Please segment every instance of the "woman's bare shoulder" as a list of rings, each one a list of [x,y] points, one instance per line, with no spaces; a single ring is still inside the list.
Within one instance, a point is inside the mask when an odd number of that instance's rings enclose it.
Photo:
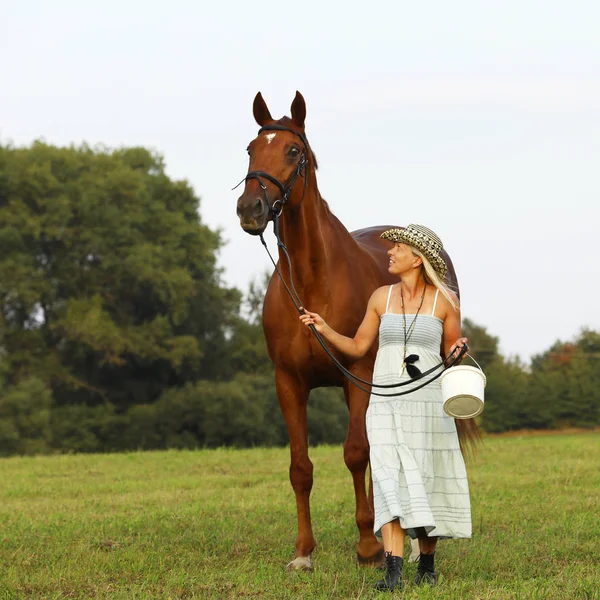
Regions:
[[[456,293],[449,289],[448,288],[448,293],[453,302],[454,306],[452,304],[443,294],[439,293],[438,303],[440,306],[441,311],[443,311],[446,315],[451,313],[460,312],[460,302]],[[438,312],[436,309],[436,313]]]
[[[372,293],[371,298],[372,299],[383,297],[387,300],[387,296],[389,293],[391,285],[385,285],[378,288]]]
[[[390,290],[390,285],[386,285],[378,288],[373,292],[369,301],[369,306],[374,307],[379,314],[383,314],[386,308],[388,295]]]

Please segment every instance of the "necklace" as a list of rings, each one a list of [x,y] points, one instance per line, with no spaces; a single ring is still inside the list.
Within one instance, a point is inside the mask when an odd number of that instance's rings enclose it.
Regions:
[[[410,377],[414,378],[421,375],[421,371],[413,364],[420,359],[417,354],[406,355],[408,342],[414,330],[416,324],[417,318],[423,303],[426,289],[426,283],[425,283],[417,311],[411,324],[407,330],[403,295],[402,288],[402,283],[400,288],[401,294],[401,303],[403,319],[404,346],[402,368],[400,375],[402,375],[405,368]]]

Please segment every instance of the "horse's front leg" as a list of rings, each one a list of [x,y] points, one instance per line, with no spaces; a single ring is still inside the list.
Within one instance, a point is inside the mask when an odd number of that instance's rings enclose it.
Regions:
[[[309,391],[303,383],[280,369],[275,369],[276,388],[279,402],[287,426],[290,444],[291,461],[290,466],[290,481],[296,497],[298,528],[298,533],[295,546],[295,557],[287,566],[291,569],[312,570],[311,554],[316,545],[312,529],[310,511],[310,495],[313,484],[313,465],[308,456],[307,405]]]
[[[343,387],[349,409],[349,424],[347,437],[344,444],[344,460],[353,478],[356,506],[356,521],[359,531],[359,541],[356,547],[357,557],[360,564],[377,565],[382,563],[384,556],[382,544],[376,538],[373,531],[374,517],[372,483],[369,488],[369,493],[367,497],[366,482],[366,473],[369,462],[369,446],[366,431],[366,412],[369,400],[369,394],[362,391],[351,383],[346,382]],[[362,372],[359,376],[366,380],[370,374]]]

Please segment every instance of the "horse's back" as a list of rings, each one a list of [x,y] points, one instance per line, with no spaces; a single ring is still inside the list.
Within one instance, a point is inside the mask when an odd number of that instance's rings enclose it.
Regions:
[[[388,252],[380,237],[383,232],[389,229],[399,227],[392,225],[388,225],[386,226],[375,226],[361,229],[351,232],[351,235],[362,248],[375,256],[379,257],[384,255]]]
[[[382,241],[380,236],[384,231],[398,226],[389,225],[385,226],[376,226],[360,229],[350,233],[359,246],[374,259],[380,274],[380,285],[395,283],[398,278],[389,274],[387,256],[388,244]]]

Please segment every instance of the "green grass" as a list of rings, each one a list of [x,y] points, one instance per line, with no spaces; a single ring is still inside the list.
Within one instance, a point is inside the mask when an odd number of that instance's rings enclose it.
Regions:
[[[286,572],[285,565],[292,557],[296,530],[295,501],[288,480],[288,449],[194,451],[0,459],[0,598],[109,598],[113,599],[204,598],[319,598],[382,598],[371,588],[380,573],[356,565],[354,547],[357,538],[351,477],[344,466],[341,447],[317,447],[310,452],[316,469],[311,508],[317,545],[313,573]],[[416,565],[405,565],[406,598],[454,599],[600,599],[600,436],[596,434],[487,439],[477,458],[469,463],[474,535],[472,540],[444,541],[439,543],[436,564],[443,576],[437,588],[419,590],[411,584]]]

